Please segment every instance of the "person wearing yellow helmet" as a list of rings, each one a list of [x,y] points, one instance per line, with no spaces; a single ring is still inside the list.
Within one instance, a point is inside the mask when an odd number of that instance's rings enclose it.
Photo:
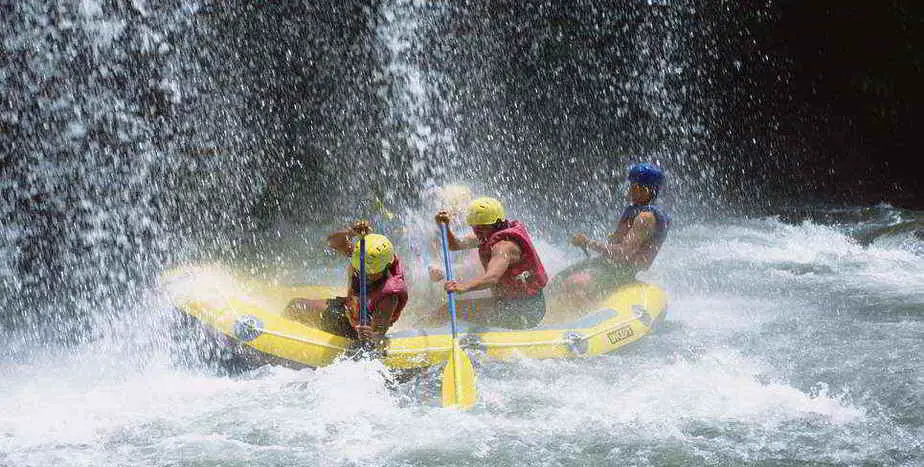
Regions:
[[[322,328],[341,335],[363,341],[381,342],[388,329],[399,317],[409,299],[400,258],[395,254],[393,244],[383,235],[371,233],[371,227],[367,221],[357,221],[350,229],[336,232],[328,236],[328,246],[337,251],[351,258],[348,274],[347,297],[343,297],[322,316]],[[357,238],[361,236],[365,236],[365,267],[367,279],[367,303],[370,319],[370,323],[361,323],[360,316],[359,277],[361,265],[360,243]]]
[[[477,290],[490,289],[493,296],[487,301],[481,301],[468,320],[481,324],[516,329],[535,327],[541,323],[546,311],[543,290],[548,280],[545,270],[531,237],[523,223],[516,220],[508,220],[502,203],[495,198],[481,197],[470,202],[465,221],[474,230],[472,234],[459,238],[448,229],[448,246],[450,250],[478,249],[479,258],[483,268],[482,274],[468,281],[447,281],[443,287],[449,292],[464,293]],[[436,214],[436,223],[449,225],[451,214],[444,210]],[[470,304],[460,301],[459,307],[464,309]]]

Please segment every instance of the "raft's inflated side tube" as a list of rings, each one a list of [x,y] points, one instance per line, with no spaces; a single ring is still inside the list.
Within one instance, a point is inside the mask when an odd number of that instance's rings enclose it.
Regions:
[[[201,323],[262,353],[303,365],[318,367],[330,364],[354,343],[349,339],[331,334],[284,316],[284,310],[296,299],[320,301],[344,293],[335,287],[309,286],[289,287],[243,279],[219,267],[180,267],[164,275],[164,288],[177,308]],[[657,322],[663,320],[667,305],[666,293],[658,287],[640,281],[620,287],[602,301],[595,311],[569,323],[524,330],[511,330],[460,323],[464,347],[489,359],[504,360],[523,358],[575,358],[606,354],[636,341],[651,331]],[[446,361],[451,343],[449,327],[390,332],[383,363],[394,368],[415,368],[441,364]]]

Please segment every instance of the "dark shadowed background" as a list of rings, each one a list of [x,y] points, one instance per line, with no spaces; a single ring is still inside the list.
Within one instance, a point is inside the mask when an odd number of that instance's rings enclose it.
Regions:
[[[780,120],[781,132],[788,135],[803,151],[800,155],[818,174],[819,183],[811,188],[801,188],[806,194],[860,204],[884,201],[900,206],[924,209],[924,190],[920,181],[924,141],[920,129],[914,130],[915,112],[923,104],[920,83],[924,81],[924,4],[910,1],[883,1],[879,2],[779,2],[773,14],[775,18],[755,39],[788,78],[785,85],[777,87],[771,73],[762,73],[756,77],[764,89],[773,91],[765,94],[767,107],[762,111]]]

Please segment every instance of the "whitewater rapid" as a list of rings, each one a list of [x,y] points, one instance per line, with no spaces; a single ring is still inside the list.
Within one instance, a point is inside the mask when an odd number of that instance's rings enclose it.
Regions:
[[[470,413],[444,409],[412,383],[390,390],[380,363],[347,361],[318,371],[264,367],[241,375],[223,376],[204,364],[177,365],[176,346],[160,335],[165,307],[127,316],[143,325],[116,324],[105,337],[77,348],[35,348],[29,358],[0,364],[0,465],[284,465],[303,464],[368,465],[681,464],[806,463],[914,465],[924,460],[924,382],[922,349],[924,292],[921,287],[924,260],[909,242],[882,238],[863,245],[852,236],[859,223],[785,222],[777,217],[727,219],[676,227],[654,268],[643,277],[666,288],[671,299],[665,328],[622,352],[587,360],[481,363],[478,370],[481,399]]]

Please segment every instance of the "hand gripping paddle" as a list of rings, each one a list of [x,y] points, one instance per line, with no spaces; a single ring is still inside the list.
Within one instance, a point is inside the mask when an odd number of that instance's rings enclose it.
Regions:
[[[448,292],[448,307],[451,319],[452,342],[449,357],[442,374],[442,407],[454,407],[462,409],[469,409],[477,402],[477,393],[474,369],[470,358],[460,345],[457,333],[455,292]],[[448,225],[441,222],[440,227],[445,270],[447,282],[453,280],[452,263],[448,246]]]

